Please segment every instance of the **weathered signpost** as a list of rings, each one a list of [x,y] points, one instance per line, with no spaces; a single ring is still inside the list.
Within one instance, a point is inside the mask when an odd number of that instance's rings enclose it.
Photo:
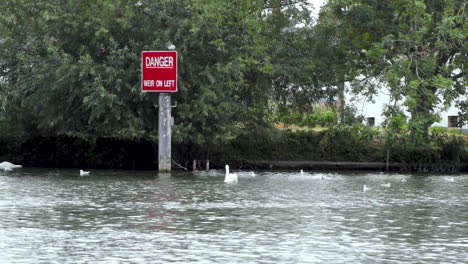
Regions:
[[[142,74],[141,83],[143,91],[154,92],[159,92],[159,120],[158,143],[158,156],[159,172],[171,172],[171,100],[170,93],[177,92],[177,51],[143,51],[141,56],[142,64]]]

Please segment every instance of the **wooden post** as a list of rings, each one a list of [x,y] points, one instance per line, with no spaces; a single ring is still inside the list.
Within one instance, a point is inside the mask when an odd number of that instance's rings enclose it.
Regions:
[[[170,94],[166,93],[159,93],[159,123],[158,138],[159,142],[158,147],[158,158],[159,172],[171,172],[171,101]]]
[[[390,148],[387,143],[387,147],[386,160],[386,171],[389,171],[389,164],[390,152]]]

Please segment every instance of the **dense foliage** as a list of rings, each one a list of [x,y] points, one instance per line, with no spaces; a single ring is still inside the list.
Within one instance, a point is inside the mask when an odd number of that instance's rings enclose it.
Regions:
[[[326,17],[328,12],[340,21],[340,26],[345,28],[342,39],[348,40],[349,50],[348,61],[355,59],[354,65],[359,65],[360,74],[355,80],[380,80],[390,88],[392,106],[402,106],[410,115],[408,125],[412,135],[412,140],[419,141],[429,141],[428,128],[438,120],[440,111],[455,103],[461,108],[467,101],[467,95],[465,75],[467,62],[467,16],[466,9],[468,2],[463,0],[420,0],[410,1],[394,0],[388,1],[366,0],[357,1],[351,0],[330,0],[324,12]],[[363,89],[375,93],[380,91],[371,85],[365,85]],[[403,111],[394,111],[395,115],[400,115]],[[466,113],[460,113],[461,117],[465,117]]]
[[[86,138],[93,137],[116,137],[130,139],[143,138],[154,139],[157,94],[141,93],[140,88],[140,53],[144,50],[165,50],[168,44],[175,44],[179,53],[179,92],[173,97],[179,107],[174,110],[176,120],[175,139],[179,141],[187,140],[199,143],[217,143],[234,138],[239,132],[240,126],[261,117],[271,97],[273,76],[281,62],[274,62],[270,54],[273,45],[270,38],[279,39],[282,30],[309,17],[295,6],[283,7],[286,14],[294,13],[296,21],[275,17],[276,9],[281,9],[282,1],[266,1],[262,4],[243,0],[224,2],[210,0],[180,1],[133,1],[129,0],[109,1],[102,0],[86,1],[18,1],[4,1],[1,22],[3,44],[1,48],[2,100],[6,102],[4,112],[5,118],[17,118],[22,130],[47,135],[66,135]],[[274,60],[282,60],[275,56]]]
[[[408,153],[419,147],[437,152],[449,145],[430,135],[428,128],[438,119],[438,112],[453,103],[459,105],[461,122],[466,119],[468,107],[465,74],[467,59],[466,0],[388,0],[329,0],[323,8],[315,24],[310,15],[310,6],[306,0],[225,1],[215,0],[79,0],[59,1],[0,0],[0,140],[10,143],[0,148],[0,153],[18,153],[26,149],[35,154],[30,142],[42,142],[38,149],[51,151],[46,159],[63,156],[72,161],[74,155],[67,152],[67,146],[85,146],[79,150],[90,154],[77,154],[73,167],[78,159],[92,166],[105,166],[101,159],[111,159],[106,153],[120,153],[120,158],[109,167],[134,166],[122,153],[135,146],[148,146],[148,156],[154,157],[154,146],[157,139],[157,94],[140,91],[140,53],[146,50],[166,50],[168,45],[175,45],[179,55],[179,92],[173,95],[175,124],[173,130],[173,140],[178,159],[188,161],[195,158],[230,157],[219,149],[232,153],[257,153],[257,157],[295,158],[341,159],[364,160],[372,137],[360,125],[348,126],[362,121],[353,109],[344,104],[344,85],[352,84],[355,91],[370,95],[379,93],[378,82],[390,87],[392,103],[387,106],[385,132],[380,138],[389,150],[405,145]],[[322,156],[304,154],[317,151],[316,147],[304,146],[303,140],[310,136],[291,134],[273,129],[276,122],[306,126],[343,126],[329,130],[307,144],[318,144]],[[302,154],[281,157],[282,147],[304,149]],[[280,149],[262,149],[262,143],[249,145],[253,138],[265,140],[264,144],[276,144]],[[461,147],[459,152],[457,158],[467,152]],[[345,141],[347,133],[354,135]]]

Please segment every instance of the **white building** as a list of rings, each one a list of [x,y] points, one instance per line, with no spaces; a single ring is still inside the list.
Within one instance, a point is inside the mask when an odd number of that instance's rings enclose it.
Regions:
[[[377,96],[373,97],[373,102],[369,102],[366,97],[360,96],[354,96],[346,93],[346,100],[349,104],[354,105],[357,109],[359,114],[363,115],[366,122],[370,125],[381,126],[385,118],[382,113],[385,105],[389,103],[389,92],[384,90]],[[440,113],[441,121],[432,125],[434,126],[448,128],[455,128],[456,126],[458,115],[459,110],[453,106]],[[468,125],[465,125],[461,128],[464,130],[468,130]]]

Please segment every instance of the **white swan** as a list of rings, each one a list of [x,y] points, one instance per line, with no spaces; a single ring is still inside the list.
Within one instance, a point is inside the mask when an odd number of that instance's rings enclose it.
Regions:
[[[388,187],[386,188],[391,187],[391,183],[385,183],[380,185],[383,187]]]
[[[249,174],[251,177],[255,177],[256,176],[255,172],[251,171],[250,170]]]
[[[445,177],[445,180],[449,182],[454,182],[455,181],[454,177]]]
[[[86,171],[80,170],[80,176],[89,176],[90,175],[90,171]]]
[[[368,185],[364,185],[363,187],[363,191],[365,192],[370,189],[366,186]]]
[[[237,183],[238,181],[238,177],[237,175],[233,173],[229,173],[229,165],[226,165],[225,167],[226,171],[225,178],[224,182],[227,183]]]
[[[407,182],[407,180],[406,179],[402,179],[401,182]]]
[[[7,161],[3,161],[5,162],[0,163],[0,170],[8,171],[12,171],[13,169],[20,168],[23,166],[21,165],[16,165],[10,162]]]

